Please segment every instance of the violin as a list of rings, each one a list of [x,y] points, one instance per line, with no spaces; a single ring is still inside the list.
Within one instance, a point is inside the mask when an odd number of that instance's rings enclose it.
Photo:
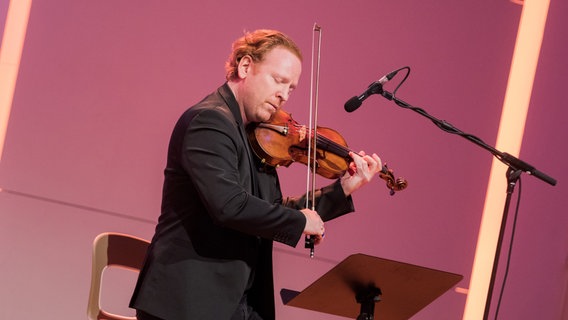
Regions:
[[[296,161],[309,166],[310,160],[308,149],[308,139],[310,139],[315,149],[316,174],[329,179],[337,179],[346,172],[352,159],[349,155],[350,150],[344,138],[336,131],[330,128],[318,126],[315,131],[308,132],[306,125],[301,125],[293,119],[289,113],[280,109],[266,122],[251,124],[246,129],[248,138],[255,155],[261,159],[262,163],[274,167],[283,166],[287,167]],[[406,188],[408,184],[404,178],[394,178],[393,171],[384,164],[379,172],[379,177],[385,180],[391,195]]]

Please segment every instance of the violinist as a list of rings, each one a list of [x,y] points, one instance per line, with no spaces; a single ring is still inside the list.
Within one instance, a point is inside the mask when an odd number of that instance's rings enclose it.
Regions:
[[[270,320],[275,318],[274,291],[272,276],[272,243],[276,241],[295,247],[304,235],[314,236],[317,244],[323,240],[325,229],[324,222],[353,211],[352,193],[370,181],[382,166],[380,158],[375,154],[370,155],[349,153],[353,160],[345,174],[316,193],[314,210],[304,208],[305,197],[282,197],[277,172],[273,167],[264,165],[252,150],[245,129],[248,124],[268,121],[286,102],[297,85],[300,77],[302,56],[298,47],[290,38],[280,32],[272,30],[259,30],[245,34],[234,42],[226,66],[226,82],[212,93],[183,113],[174,127],[168,150],[163,189],[161,213],[130,304],[136,311],[139,320],[155,319],[182,320],[261,319]]]

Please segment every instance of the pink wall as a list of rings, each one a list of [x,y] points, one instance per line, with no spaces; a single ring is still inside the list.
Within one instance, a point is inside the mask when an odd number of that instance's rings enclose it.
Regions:
[[[396,174],[409,180],[409,188],[391,198],[381,180],[355,194],[357,212],[327,224],[326,242],[316,250],[316,259],[310,260],[305,249],[275,246],[275,287],[301,290],[350,254],[363,253],[464,275],[458,287],[468,287],[492,156],[459,136],[445,134],[425,118],[374,95],[356,112],[346,114],[342,104],[384,74],[408,64],[413,70],[398,96],[494,146],[515,39],[522,7],[507,1],[292,1],[269,4],[265,1],[220,2],[160,1],[114,1],[92,2],[56,0],[33,2],[0,172],[0,210],[3,222],[0,227],[0,319],[80,319],[84,317],[90,282],[91,244],[97,233],[114,230],[150,239],[158,215],[166,145],[175,120],[187,108],[224,82],[223,65],[232,41],[245,29],[278,28],[296,39],[306,56],[301,84],[286,108],[300,122],[307,122],[312,26],[316,21],[323,29],[320,94],[320,124],[338,130],[353,149],[379,153]],[[509,277],[500,314],[503,319],[568,319],[567,295],[568,204],[565,168],[568,106],[563,87],[568,68],[567,2],[552,0],[529,112],[521,158],[560,181],[555,187],[523,174],[521,203]],[[412,319],[461,319],[467,296],[450,290]],[[280,172],[284,192],[296,194],[304,190],[305,168],[297,164]],[[315,312],[284,306],[277,298],[277,312],[280,319],[335,319]],[[119,282],[108,291],[110,308],[123,311],[132,284]],[[393,90],[399,76],[385,88]],[[117,283],[123,275],[111,276]]]

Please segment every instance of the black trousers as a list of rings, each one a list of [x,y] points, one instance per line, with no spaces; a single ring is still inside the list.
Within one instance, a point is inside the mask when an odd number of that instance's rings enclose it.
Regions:
[[[246,298],[243,298],[239,304],[235,312],[230,320],[263,320],[247,303]],[[137,310],[136,313],[137,320],[165,320],[160,318],[159,318],[140,310]]]
[[[247,302],[246,295],[241,299],[241,300],[235,312],[231,318],[230,320],[263,320],[253,309]]]
[[[137,320],[165,320],[149,314],[145,312],[140,310],[136,310],[136,316]]]

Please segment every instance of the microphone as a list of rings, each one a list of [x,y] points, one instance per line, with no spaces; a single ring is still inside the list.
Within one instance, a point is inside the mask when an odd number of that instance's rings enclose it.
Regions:
[[[383,84],[389,81],[397,74],[398,70],[390,73],[384,76],[377,81],[373,82],[369,86],[362,94],[358,96],[354,96],[345,103],[344,107],[346,112],[352,112],[361,106],[363,101],[368,98],[371,94],[381,93]]]

